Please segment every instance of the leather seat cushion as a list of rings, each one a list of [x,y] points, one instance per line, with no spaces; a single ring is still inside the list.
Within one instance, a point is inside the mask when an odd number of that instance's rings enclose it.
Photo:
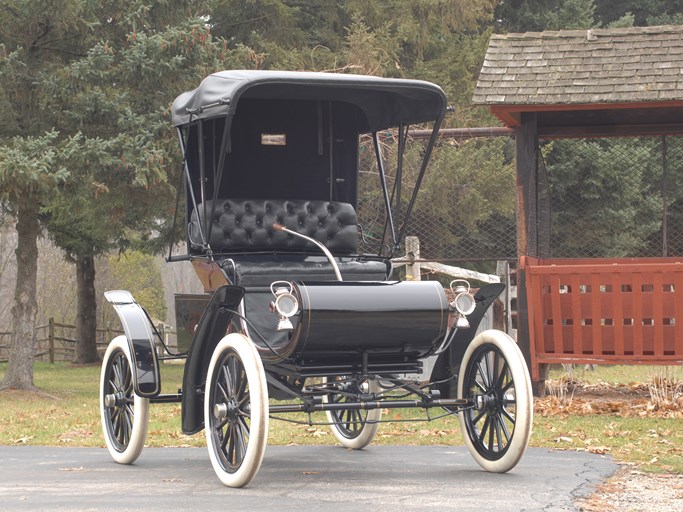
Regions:
[[[247,287],[256,286],[269,286],[273,282],[278,280],[295,281],[332,281],[337,279],[330,262],[323,256],[295,255],[280,255],[255,255],[241,256],[223,260],[221,264],[234,284]],[[387,279],[391,271],[390,264],[380,260],[373,260],[350,257],[337,257],[336,260],[344,281],[382,281]]]

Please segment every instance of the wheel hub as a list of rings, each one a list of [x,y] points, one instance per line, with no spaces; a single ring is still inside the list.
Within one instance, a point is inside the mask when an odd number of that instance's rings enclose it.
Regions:
[[[231,423],[235,423],[237,421],[239,414],[239,409],[236,400],[230,400],[226,403],[215,403],[213,413],[215,418],[219,421],[226,419]]]
[[[125,394],[121,391],[117,391],[116,393],[111,393],[104,396],[104,406],[108,408],[121,407],[125,404],[126,400]]]
[[[475,397],[475,401],[477,409],[481,411],[485,409],[491,411],[497,410],[500,402],[497,397],[495,393],[491,392],[490,393],[478,395]]]

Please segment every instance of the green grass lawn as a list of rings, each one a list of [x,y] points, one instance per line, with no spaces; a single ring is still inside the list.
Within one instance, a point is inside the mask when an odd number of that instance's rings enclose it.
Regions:
[[[79,367],[62,364],[35,363],[35,384],[44,392],[34,393],[11,391],[0,393],[0,445],[104,446],[100,423],[98,396],[100,366]],[[680,414],[669,417],[663,414],[636,416],[623,415],[617,408],[612,414],[573,414],[554,409],[537,400],[531,446],[565,450],[579,450],[610,455],[617,461],[637,464],[645,471],[683,473],[683,433]],[[441,445],[462,445],[463,441],[457,416],[450,416],[430,422],[413,421],[425,415],[420,410],[390,410],[383,417],[399,421],[381,424],[374,444]],[[148,446],[205,446],[204,434],[185,436],[180,429],[180,404],[158,404],[150,406],[150,420],[147,441]],[[679,378],[680,369],[628,366],[604,366],[593,372],[575,371],[574,378],[580,382],[622,384],[648,381],[654,375],[666,371],[669,379]],[[297,424],[271,420],[268,444],[336,444],[327,426]],[[181,386],[183,366],[164,365],[162,369],[162,393],[175,393]],[[325,421],[324,414],[312,416],[314,421]],[[4,375],[6,364],[0,364],[0,379]],[[558,378],[561,373],[553,372],[550,378]],[[295,418],[305,421],[308,417],[301,415]]]

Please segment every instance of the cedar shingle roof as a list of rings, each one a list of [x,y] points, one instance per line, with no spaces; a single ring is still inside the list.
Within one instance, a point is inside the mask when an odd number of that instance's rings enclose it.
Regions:
[[[503,105],[567,105],[605,103],[611,104],[683,100],[683,26],[658,26],[620,29],[570,30],[492,35],[473,98],[474,104]]]

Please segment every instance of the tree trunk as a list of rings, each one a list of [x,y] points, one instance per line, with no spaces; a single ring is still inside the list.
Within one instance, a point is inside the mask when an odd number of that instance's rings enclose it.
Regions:
[[[90,255],[78,255],[76,259],[77,273],[77,305],[76,336],[77,340],[75,363],[90,363],[99,361],[96,343],[96,302],[94,257]]]
[[[17,273],[15,290],[14,303],[12,310],[13,327],[9,360],[4,381],[0,385],[0,389],[8,388],[12,389],[35,390],[33,375],[35,328],[37,309],[36,291],[38,250],[37,245],[37,239],[40,233],[37,208],[34,204],[26,202],[18,205],[16,228],[18,237],[16,251]]]

